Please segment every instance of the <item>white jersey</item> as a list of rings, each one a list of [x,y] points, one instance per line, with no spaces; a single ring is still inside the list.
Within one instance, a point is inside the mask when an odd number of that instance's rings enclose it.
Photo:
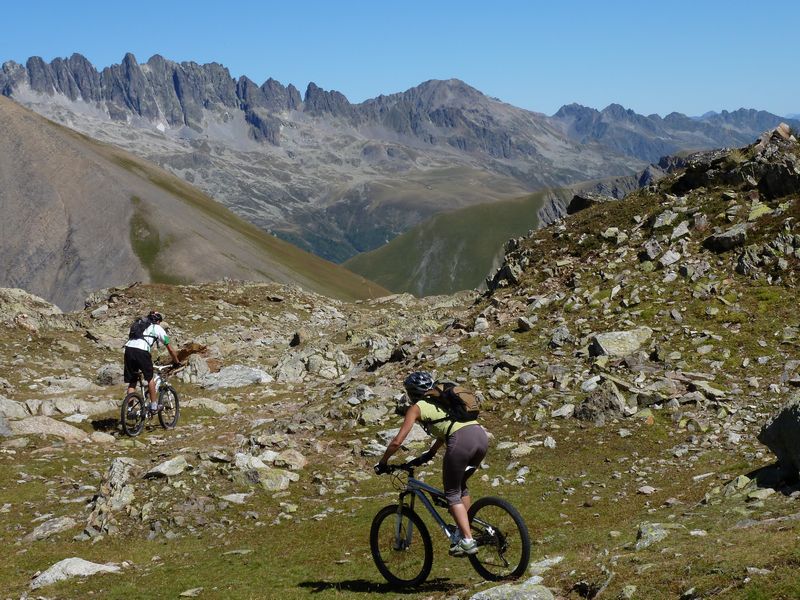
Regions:
[[[171,342],[164,329],[159,324],[150,324],[145,330],[142,339],[131,339],[126,342],[125,347],[129,347],[141,349],[149,352],[154,344],[157,346],[160,342],[166,346]]]

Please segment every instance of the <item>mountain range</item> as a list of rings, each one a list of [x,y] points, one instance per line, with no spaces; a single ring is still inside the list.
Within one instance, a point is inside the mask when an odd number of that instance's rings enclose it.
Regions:
[[[744,144],[782,119],[762,111],[742,110],[694,119],[679,114],[642,116],[615,104],[599,111],[577,105],[565,106],[552,116],[520,109],[492,98],[458,80],[428,81],[404,92],[382,96],[354,105],[338,91],[327,91],[310,82],[304,92],[270,78],[260,85],[243,76],[236,79],[219,63],[174,62],[157,55],[141,65],[130,53],[118,64],[97,70],[85,57],[77,54],[48,62],[34,56],[23,65],[8,61],[0,69],[0,92],[58,122],[146,158],[191,183],[254,224],[322,257],[338,262],[376,248],[437,213],[525,195],[537,190],[636,173],[662,155],[682,150]]]

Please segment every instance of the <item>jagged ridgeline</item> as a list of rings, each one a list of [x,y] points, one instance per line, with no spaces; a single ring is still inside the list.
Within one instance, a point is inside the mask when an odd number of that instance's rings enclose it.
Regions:
[[[353,299],[381,295],[385,290],[342,268],[296,248],[242,220],[196,188],[157,167],[112,146],[102,144],[46,120],[6,98],[0,96],[0,197],[3,215],[0,248],[0,286],[23,288],[68,309],[82,306],[84,298],[95,289],[138,281],[181,283],[213,280],[225,277],[293,283],[336,297]]]
[[[797,597],[800,365],[797,287],[800,270],[800,146],[787,128],[779,128],[748,148],[691,154],[673,162],[674,172],[619,201],[585,193],[563,220],[508,242],[505,263],[491,279],[489,291],[420,298],[403,294],[355,302],[334,300],[292,285],[229,281],[192,285],[141,285],[96,291],[83,310],[66,313],[17,289],[0,291],[0,542],[16,550],[0,563],[0,579],[8,596],[125,597],[133,588],[144,598],[206,597],[353,598],[392,595],[373,564],[367,543],[373,515],[398,497],[392,481],[371,470],[400,425],[393,407],[408,371],[426,369],[481,393],[481,421],[493,435],[488,456],[469,484],[473,497],[501,495],[520,509],[533,538],[531,579],[508,583],[480,581],[466,560],[450,559],[444,538],[434,538],[434,560],[429,584],[401,595],[412,600],[537,598],[748,599]],[[170,334],[186,367],[170,379],[181,395],[181,420],[173,431],[148,426],[137,439],[122,437],[116,428],[123,383],[119,349],[133,314],[140,314],[161,302]],[[396,460],[418,455],[431,445],[425,432],[414,430]],[[416,472],[432,485],[440,484],[441,458]]]
[[[680,114],[641,116],[616,104],[599,111],[576,105],[566,106],[552,116],[516,108],[486,95],[459,80],[429,81],[407,90],[352,104],[343,94],[309,83],[304,92],[269,78],[261,85],[244,76],[234,78],[223,65],[172,61],[157,55],[140,64],[130,53],[119,64],[98,68],[77,54],[48,62],[34,56],[23,65],[6,61],[0,70],[0,92],[54,120],[151,161],[191,183],[250,222],[324,258],[338,262],[375,249],[436,214],[587,181],[634,174],[663,155],[682,150],[744,145],[781,118],[762,111],[744,110],[692,118]]]

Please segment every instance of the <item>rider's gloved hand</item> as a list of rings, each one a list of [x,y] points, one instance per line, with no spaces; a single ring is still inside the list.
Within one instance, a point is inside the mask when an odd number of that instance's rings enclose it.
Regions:
[[[420,466],[432,460],[435,454],[429,451],[428,451],[416,458],[410,460],[406,462],[406,465],[414,467]]]
[[[174,368],[179,368],[183,366],[183,363],[179,361],[173,361],[172,366]]]
[[[379,475],[384,474],[389,472],[388,464],[384,462],[379,462],[373,466],[375,473]]]

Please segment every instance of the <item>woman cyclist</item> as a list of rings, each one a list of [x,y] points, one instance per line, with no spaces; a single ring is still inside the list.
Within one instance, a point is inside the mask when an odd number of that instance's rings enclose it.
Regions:
[[[478,467],[486,454],[488,446],[487,432],[475,420],[463,422],[453,420],[435,401],[444,390],[436,385],[431,374],[422,370],[409,374],[403,382],[407,395],[398,401],[396,412],[405,418],[396,436],[392,439],[378,464],[373,467],[378,474],[388,472],[387,461],[400,447],[417,421],[435,440],[430,449],[419,457],[408,462],[411,466],[419,466],[431,460],[442,445],[446,446],[443,464],[443,481],[450,512],[456,520],[461,536],[454,536],[450,550],[450,555],[459,556],[477,553],[478,548],[472,537],[468,516],[471,501],[466,481],[475,470],[466,467]]]

